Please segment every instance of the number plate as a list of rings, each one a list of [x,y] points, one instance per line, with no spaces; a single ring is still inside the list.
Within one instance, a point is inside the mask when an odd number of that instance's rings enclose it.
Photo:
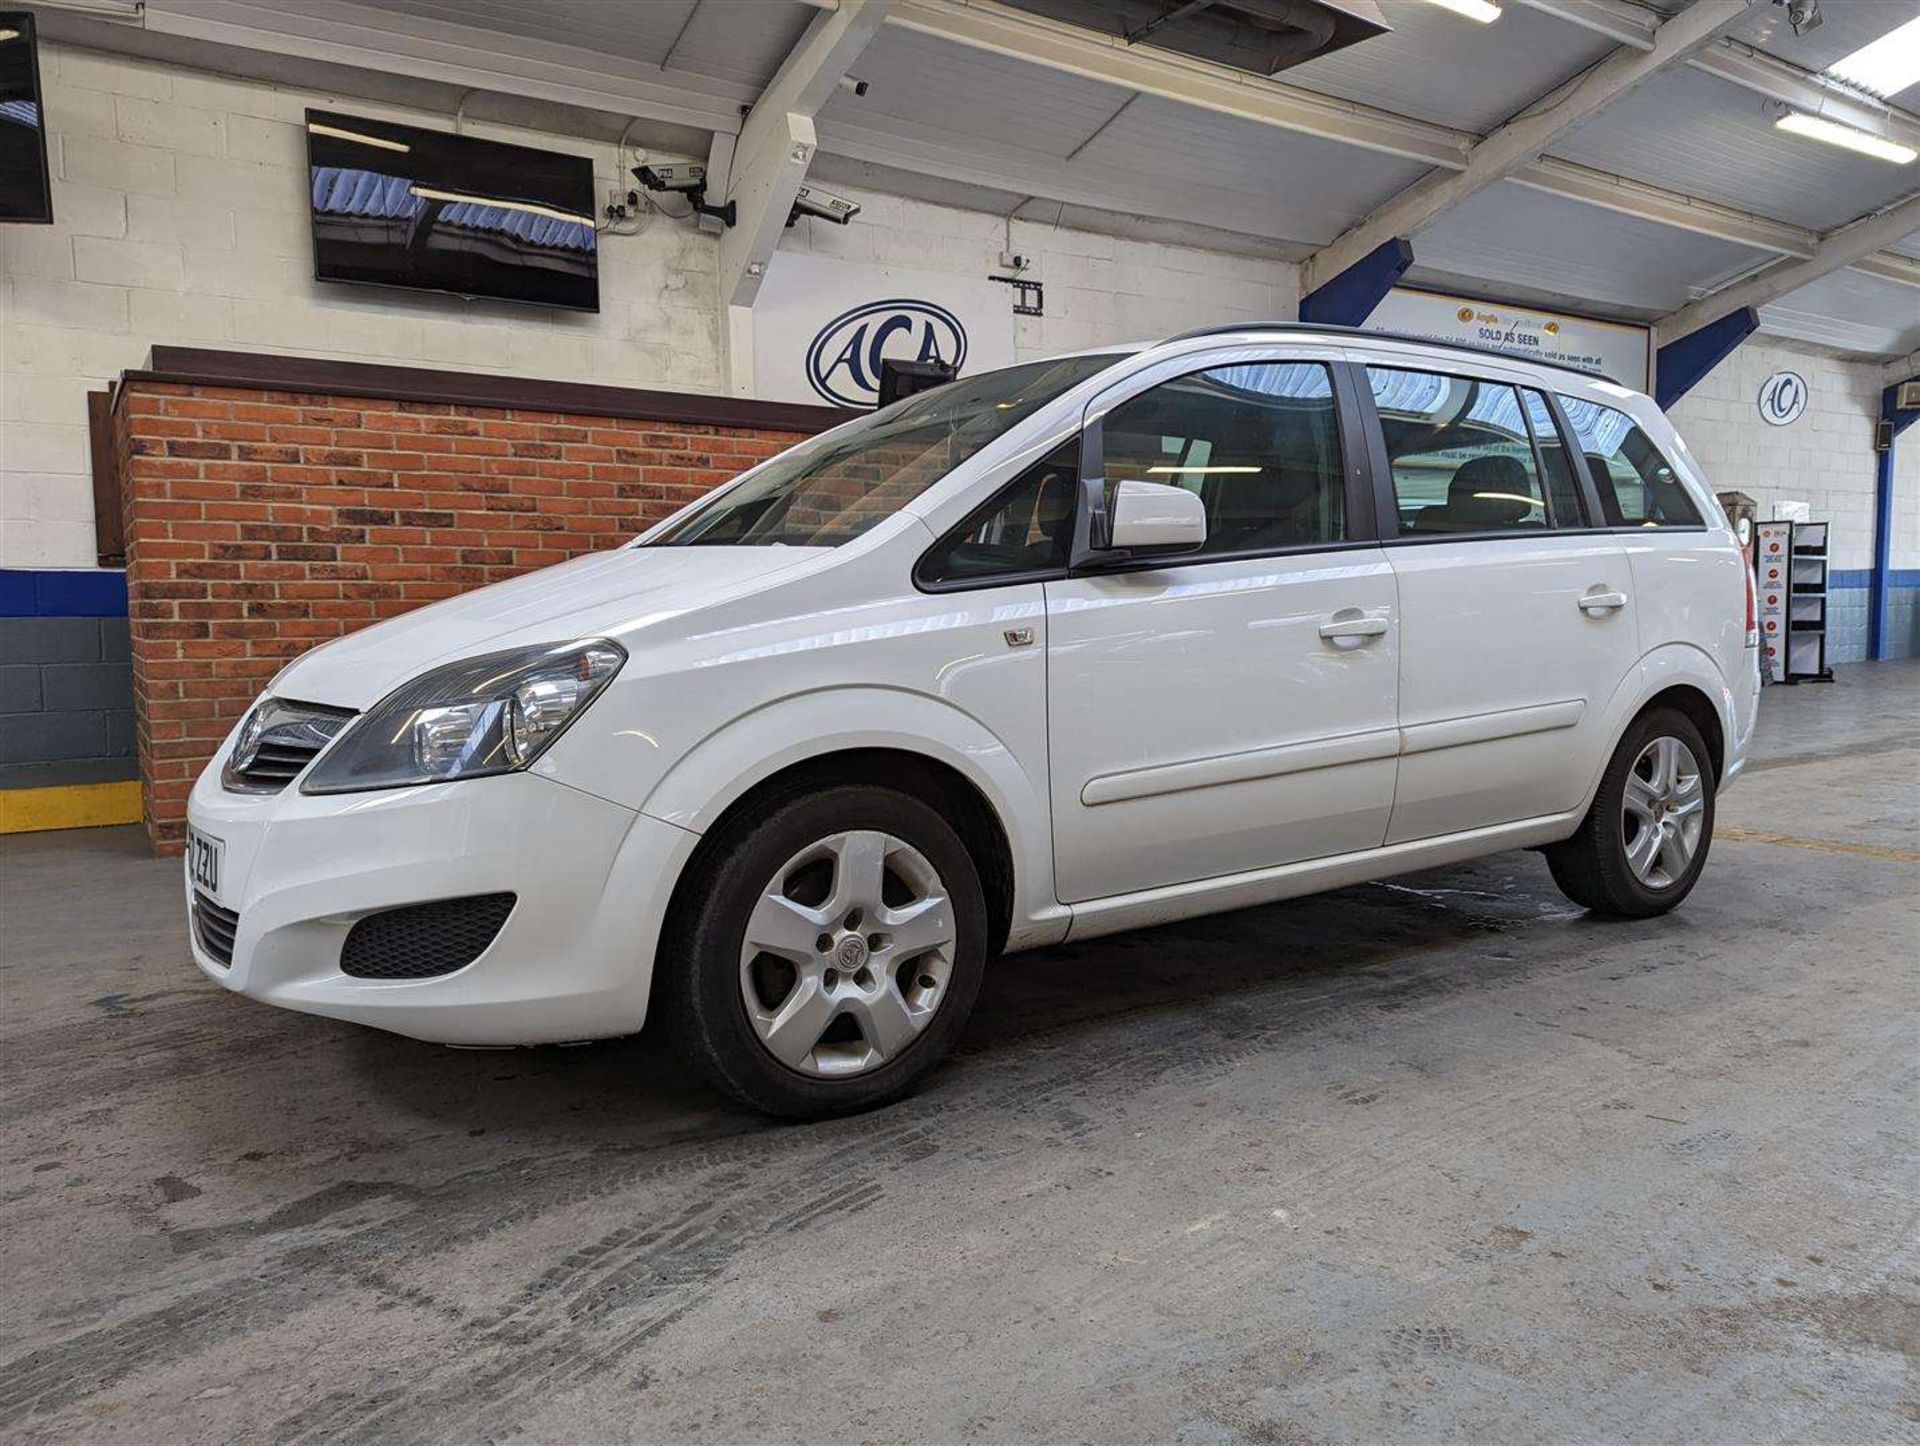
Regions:
[[[188,862],[189,876],[194,886],[219,901],[224,845],[222,841],[188,828]]]

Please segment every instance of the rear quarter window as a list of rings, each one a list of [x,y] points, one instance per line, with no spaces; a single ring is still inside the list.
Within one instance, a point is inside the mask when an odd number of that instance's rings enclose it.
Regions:
[[[1560,399],[1599,497],[1605,526],[1700,526],[1703,518],[1681,481],[1677,470],[1643,429],[1627,413],[1605,405],[1561,394]]]

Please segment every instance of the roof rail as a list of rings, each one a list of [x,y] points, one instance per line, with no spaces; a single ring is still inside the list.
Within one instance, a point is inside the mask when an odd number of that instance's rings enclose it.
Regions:
[[[1484,346],[1396,332],[1374,330],[1337,324],[1258,320],[1200,328],[1163,338],[1161,345],[1235,332],[1279,330],[1396,341],[1506,360],[1519,360],[1564,371],[1586,379],[1604,381],[1617,386],[1623,385],[1609,374]]]

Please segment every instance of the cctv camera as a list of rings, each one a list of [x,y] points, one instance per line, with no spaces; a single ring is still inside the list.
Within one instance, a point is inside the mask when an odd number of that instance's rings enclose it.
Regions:
[[[1785,5],[1789,25],[1796,37],[1804,36],[1821,25],[1823,18],[1818,0],[1774,0]]]
[[[868,82],[851,75],[842,75],[837,83],[839,88],[857,97],[863,97],[867,94],[870,87]]]
[[[801,185],[793,205],[793,214],[815,216],[842,225],[846,224],[862,209],[857,203],[825,191],[817,186]]]
[[[634,174],[648,190],[656,192],[691,192],[704,191],[706,183],[706,168],[703,164],[682,164],[635,167]]]

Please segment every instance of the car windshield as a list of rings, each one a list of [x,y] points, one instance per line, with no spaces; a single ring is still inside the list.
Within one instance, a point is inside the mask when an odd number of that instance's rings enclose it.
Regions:
[[[1021,365],[951,382],[879,411],[831,435],[798,446],[768,463],[748,481],[716,494],[647,545],[835,546],[857,537],[904,506],[996,438],[1072,387],[1123,359],[1120,352]]]

